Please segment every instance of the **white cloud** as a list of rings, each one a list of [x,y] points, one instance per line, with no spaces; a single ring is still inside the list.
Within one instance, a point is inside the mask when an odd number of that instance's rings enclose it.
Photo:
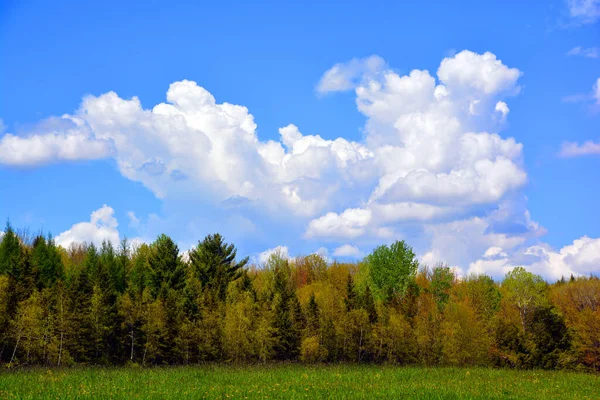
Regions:
[[[266,263],[273,254],[276,254],[285,259],[290,259],[289,252],[289,250],[287,246],[277,246],[277,247],[265,250],[258,255],[257,260],[259,264],[262,264]]]
[[[462,51],[454,56],[446,58],[442,61],[437,73],[441,81],[450,88],[467,88],[487,94],[491,94],[509,90],[511,91],[518,90],[516,83],[521,73],[518,69],[505,66],[494,54],[487,52],[482,55],[469,51]]]
[[[98,97],[87,96],[75,116],[63,116],[60,123],[78,121],[77,129],[67,129],[62,132],[18,138],[8,135],[2,136],[3,163],[32,165],[65,159],[93,159],[110,154],[115,160],[122,175],[132,180],[141,182],[159,198],[186,199],[198,197],[218,203],[232,198],[245,199],[251,202],[259,202],[269,208],[292,211],[298,214],[312,214],[326,207],[340,190],[358,188],[367,168],[358,165],[371,160],[372,154],[364,145],[343,139],[325,140],[317,135],[302,135],[296,126],[290,125],[280,130],[281,142],[258,140],[253,117],[245,107],[224,103],[218,105],[212,95],[194,82],[182,81],[171,84],[167,96],[168,103],[157,104],[152,110],[144,110],[136,97],[129,100],[121,99],[113,91]],[[111,143],[112,152],[106,151],[105,143]]]
[[[345,244],[343,245],[338,247],[334,250],[333,255],[333,256],[344,257],[350,257],[357,258],[362,256],[362,252],[355,246],[350,244]]]
[[[127,214],[129,221],[130,226],[135,227],[139,227],[141,222],[140,220],[133,211],[128,211]]]
[[[501,247],[496,246],[492,246],[486,250],[483,256],[485,258],[495,258],[493,257],[501,256],[506,257],[506,254]]]
[[[581,93],[565,96],[562,99],[563,102],[572,103],[592,103],[591,111],[596,111],[600,109],[600,77],[594,83],[592,87],[592,91],[586,95]]]
[[[510,110],[506,103],[502,101],[498,101],[500,102],[497,102],[495,107],[495,111],[500,112],[502,115],[502,120],[505,120]]]
[[[371,220],[372,216],[372,211],[363,209],[358,208],[354,209],[346,209],[343,213],[339,214],[331,212],[319,218],[310,221],[306,233],[307,238],[319,237],[326,238],[354,238],[363,235],[367,226]]]
[[[54,127],[50,132],[38,133],[33,133],[23,137],[8,133],[0,138],[0,164],[16,166],[32,166],[64,160],[69,161],[107,158],[112,152],[110,141],[95,139],[83,120],[64,116],[60,121],[56,120],[49,120]]]
[[[592,141],[587,141],[581,144],[573,142],[563,142],[559,156],[567,158],[588,155],[600,154],[600,143],[596,143]]]
[[[356,142],[341,138],[330,140],[316,134],[305,134],[293,123],[279,129],[279,140],[260,140],[252,114],[243,106],[217,102],[212,94],[191,80],[171,83],[165,102],[144,110],[138,98],[122,99],[115,92],[85,97],[79,110],[58,120],[69,127],[21,136],[16,152],[19,163],[30,165],[68,159],[61,144],[81,137],[84,150],[71,152],[81,158],[113,157],[123,177],[142,183],[180,215],[179,223],[190,232],[201,232],[178,205],[187,201],[197,209],[226,212],[221,221],[231,221],[237,232],[245,230],[262,248],[295,239],[282,238],[281,229],[269,232],[265,218],[280,223],[284,215],[292,238],[304,230],[304,238],[331,241],[338,245],[332,255],[356,253],[363,245],[405,237],[418,246],[425,261],[445,261],[465,269],[478,260],[497,261],[534,241],[544,230],[530,219],[521,190],[528,180],[522,161],[523,146],[512,138],[498,134],[509,114],[508,97],[519,93],[520,70],[506,66],[494,54],[463,51],[442,60],[435,76],[424,70],[413,70],[404,75],[398,74],[377,57],[337,64],[325,73],[318,87],[321,92],[355,89],[357,110],[365,116],[364,140]],[[106,216],[75,225],[61,236],[64,241],[96,240],[111,233],[118,241],[118,232]],[[155,229],[156,222],[143,222],[133,213],[128,214],[130,226],[145,231]],[[40,156],[31,156],[24,150],[29,142],[40,143]],[[288,247],[280,246],[257,255],[263,261],[277,249],[289,257]],[[12,141],[12,135],[0,136],[0,143]],[[108,147],[96,152],[87,150],[101,144]],[[493,271],[503,266],[490,266]]]
[[[580,46],[578,46],[573,48],[566,53],[569,56],[580,56],[588,58],[592,58],[595,59],[600,58],[600,48],[596,47],[585,48]]]
[[[93,243],[99,246],[105,240],[112,242],[114,246],[120,242],[119,233],[117,229],[118,223],[114,215],[114,210],[106,204],[99,209],[91,213],[90,222],[82,222],[74,224],[71,228],[59,234],[55,239],[57,244],[67,248],[73,243]]]
[[[317,91],[321,93],[344,91],[353,89],[364,79],[381,71],[385,66],[385,61],[378,56],[374,55],[369,57],[358,59],[353,59],[346,63],[338,63],[324,73],[317,87]]]
[[[534,245],[517,249],[508,256],[504,251],[496,255],[499,257],[491,257],[484,255],[483,259],[476,260],[469,265],[468,273],[482,273],[491,274],[500,277],[517,266],[522,266],[532,272],[551,280],[557,280],[563,277],[568,277],[572,274],[576,276],[593,274],[597,274],[600,270],[600,238],[594,239],[585,236],[576,240],[570,245],[565,246],[558,251],[554,251],[550,246],[543,244]]]
[[[582,24],[591,24],[596,22],[600,17],[600,0],[567,0],[567,4],[569,9],[569,14],[572,19],[576,22]]]
[[[428,71],[414,70],[402,77],[389,69],[363,80],[356,88],[358,110],[367,117],[365,143],[373,154],[373,169],[377,174],[377,184],[367,203],[360,205],[362,212],[371,211],[368,218],[350,219],[357,208],[347,208],[348,214],[330,212],[309,222],[306,237],[323,237],[354,238],[365,235],[394,236],[394,229],[385,225],[402,221],[432,221],[466,215],[482,205],[493,205],[523,186],[528,180],[522,166],[522,145],[511,138],[505,139],[490,131],[499,122],[503,122],[509,111],[508,104],[500,98],[519,93],[517,81],[521,73],[518,69],[507,67],[491,53],[478,54],[468,51],[463,51],[442,61],[438,70],[439,83]]]

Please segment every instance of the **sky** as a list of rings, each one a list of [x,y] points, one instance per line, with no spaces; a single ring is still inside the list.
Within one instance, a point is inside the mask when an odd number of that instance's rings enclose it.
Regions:
[[[499,279],[518,264],[553,281],[562,276],[600,274],[600,44],[600,0],[583,0],[475,2],[281,2],[105,1],[101,2],[0,0],[0,214],[16,227],[52,233],[58,243],[117,241],[125,237],[137,242],[152,242],[159,233],[168,233],[185,252],[209,233],[219,232],[259,263],[275,250],[289,257],[317,252],[333,260],[359,260],[378,245],[407,240],[423,264],[448,263],[461,275],[485,273]]]

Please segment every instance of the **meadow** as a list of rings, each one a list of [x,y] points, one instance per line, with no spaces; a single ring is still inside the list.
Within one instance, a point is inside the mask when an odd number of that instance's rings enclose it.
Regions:
[[[258,399],[275,398],[304,399],[331,398],[365,398],[474,399],[600,399],[600,376],[592,374],[560,371],[516,370],[481,368],[436,368],[338,364],[334,365],[269,364],[250,366],[213,365],[187,367],[117,368],[80,367],[57,369],[26,369],[0,373],[0,399],[28,399],[109,398],[113,399],[214,398]]]

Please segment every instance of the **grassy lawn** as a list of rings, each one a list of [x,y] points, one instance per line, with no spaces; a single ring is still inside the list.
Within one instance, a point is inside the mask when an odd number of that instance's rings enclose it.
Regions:
[[[135,368],[112,368],[38,369],[0,372],[0,399],[121,398],[125,399],[200,398],[293,398],[391,398],[453,399],[457,398],[506,399],[600,399],[600,375],[564,372],[499,370],[479,368],[411,368],[405,367],[338,365],[326,366],[272,365],[239,367],[231,366],[211,366],[156,368],[149,369]]]

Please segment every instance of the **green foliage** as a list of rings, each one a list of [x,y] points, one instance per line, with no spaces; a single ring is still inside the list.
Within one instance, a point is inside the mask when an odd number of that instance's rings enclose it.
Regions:
[[[52,287],[58,279],[64,279],[64,267],[62,263],[60,252],[50,236],[47,240],[44,236],[40,235],[34,239],[30,258],[34,275],[37,277],[37,287],[40,289]]]
[[[249,261],[247,257],[236,263],[237,250],[234,245],[225,243],[223,237],[219,234],[205,236],[204,240],[197,245],[189,254],[191,264],[203,286],[216,291],[220,299],[224,301],[227,288],[230,282],[240,277],[244,267]]]
[[[434,399],[577,399],[595,398],[600,391],[600,381],[596,375],[582,373],[542,371],[517,371],[505,369],[475,368],[402,368],[386,365],[311,365],[286,364],[282,365],[268,365],[232,366],[214,365],[187,367],[147,368],[77,368],[56,370],[38,369],[28,369],[0,374],[0,388],[9,400],[16,392],[21,399],[104,398],[118,399],[149,398],[153,399],[164,398],[174,399],[207,398],[262,399],[269,397],[298,399],[307,398],[363,399],[368,398],[399,399],[411,398]]]
[[[411,247],[403,241],[396,241],[391,246],[383,245],[378,247],[370,254],[365,259],[368,266],[370,282],[372,283],[374,295],[378,299],[385,302],[397,298],[401,297],[405,294],[410,281],[415,277],[418,267],[418,262],[415,254]]]
[[[450,289],[452,288],[452,284],[455,278],[454,274],[450,268],[446,266],[438,266],[433,269],[432,273],[431,282],[431,289],[435,299],[438,307],[441,311],[449,300],[450,296]]]
[[[164,298],[166,296],[169,289],[173,289],[177,290],[182,288],[185,280],[185,266],[180,257],[178,247],[168,235],[161,234],[151,246],[148,258],[148,262],[150,271],[150,287],[152,292],[155,297],[159,295]]]
[[[538,275],[531,273],[521,267],[517,267],[508,273],[502,283],[502,287],[506,289],[507,293],[507,301],[514,305],[518,309],[522,325],[523,330],[527,330],[527,321],[530,314],[537,308],[547,304],[548,286],[546,282]]]
[[[0,363],[7,366],[104,365],[168,365],[213,362],[251,363],[277,360],[332,363],[337,361],[460,366],[506,366],[520,368],[576,368],[600,371],[598,336],[600,329],[600,279],[579,278],[550,285],[520,267],[510,272],[501,286],[485,275],[458,279],[447,266],[418,271],[413,251],[403,242],[377,248],[362,264],[328,263],[317,255],[290,259],[274,254],[263,267],[247,266],[248,258],[236,262],[235,245],[225,243],[219,235],[208,235],[191,253],[189,260],[182,258],[174,241],[162,234],[150,245],[144,244],[132,251],[125,240],[116,250],[110,242],[73,246],[67,251],[55,245],[51,237],[38,236],[32,241],[22,241],[8,225],[0,246]]]

